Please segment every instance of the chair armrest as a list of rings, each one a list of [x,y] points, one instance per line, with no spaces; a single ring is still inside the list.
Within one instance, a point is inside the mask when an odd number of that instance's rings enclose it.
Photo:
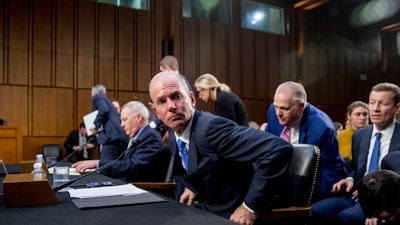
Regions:
[[[174,189],[176,187],[176,183],[174,182],[132,182],[132,184],[140,188],[145,189]]]

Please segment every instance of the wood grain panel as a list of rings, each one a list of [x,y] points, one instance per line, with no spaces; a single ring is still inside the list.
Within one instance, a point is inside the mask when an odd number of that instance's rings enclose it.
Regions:
[[[228,63],[229,72],[226,77],[229,77],[229,82],[231,89],[235,91],[234,92],[240,96],[241,96],[241,82],[240,78],[242,65],[241,64],[241,60],[242,60],[241,56],[240,43],[240,34],[241,36],[240,29],[237,27],[229,27],[228,31],[229,35],[228,60],[229,58]]]
[[[107,87],[110,88],[114,88],[115,82],[115,76],[114,63],[114,59],[112,58],[100,58],[98,59],[99,63],[98,68],[99,66],[98,74],[98,83],[102,84]]]
[[[3,43],[4,46],[5,42],[4,44],[6,37],[3,36],[5,36],[5,32],[4,27],[5,27],[5,23],[8,23],[8,16],[7,18],[4,5],[4,0],[1,0],[0,3],[0,14],[3,15],[4,15],[2,20],[2,22],[0,22],[0,43]],[[4,52],[4,47],[1,47],[0,50],[0,84],[3,84],[5,81],[4,71],[5,71],[4,57],[5,51]]]
[[[152,58],[152,24],[152,18],[151,14],[147,11],[140,10],[138,11],[137,12],[137,25],[136,36],[137,40],[136,45],[137,43],[137,48],[136,57],[138,61],[147,62],[151,62]]]
[[[136,77],[134,75],[133,68],[133,64],[132,60],[126,60],[120,59],[118,62],[118,89],[120,90],[129,91],[133,91],[134,89],[134,81]]]
[[[51,86],[51,55],[50,53],[42,52],[33,52],[33,80],[33,84],[36,85],[47,86]]]
[[[21,131],[19,127],[7,126],[0,126],[0,144],[1,148],[0,155],[0,159],[2,159],[5,164],[13,164],[18,163],[22,160],[23,156],[23,147],[22,143],[23,143]]]
[[[9,84],[26,85],[28,84],[28,52],[25,50],[18,50],[10,49],[9,52],[9,67],[8,76]]]
[[[99,25],[98,44],[99,44],[98,49],[99,53],[99,57],[103,57],[107,58],[110,57],[114,57],[115,41],[114,39],[115,35],[115,12],[114,10],[116,7],[112,5],[106,4],[98,4],[98,14],[99,14],[98,18],[99,22],[98,27]]]
[[[55,0],[56,8],[56,14],[55,12],[56,20],[55,32],[56,36],[55,39],[56,43],[56,47],[55,51],[58,53],[73,54],[74,40],[75,35],[74,22],[75,17],[74,12],[74,1],[66,0]]]
[[[8,27],[9,31],[8,35],[9,45],[10,49],[20,49],[27,50],[29,44],[28,40],[29,36],[29,29],[28,31],[29,25],[29,1],[23,0],[14,0],[9,2],[9,25]]]
[[[20,128],[23,135],[27,135],[28,133],[28,88],[25,86],[20,86],[0,85],[0,105],[8,107],[0,107],[0,118],[7,120],[9,126],[15,126]]]
[[[134,10],[129,9],[121,7],[118,10],[118,58],[121,59],[133,60],[134,50],[135,37],[134,34]]]
[[[80,56],[79,58],[78,56],[78,88],[91,88],[95,82],[94,73],[94,59],[95,58],[91,57]]]
[[[223,24],[217,23],[215,23],[213,28],[214,32],[214,42],[212,48],[214,55],[213,65],[214,69],[213,70],[216,75],[222,80],[226,81],[228,80],[227,73],[228,73],[227,68],[227,49],[228,47],[227,26]]]
[[[262,100],[256,100],[244,99],[243,101],[246,106],[247,111],[249,116],[249,120],[251,120],[255,121],[260,125],[265,122],[267,121],[266,116],[267,107],[266,102]]]
[[[73,72],[73,56],[69,54],[56,54],[55,72],[56,80],[56,86],[61,87],[73,87],[74,76]]]
[[[78,55],[85,56],[89,56],[93,57],[94,55],[95,37],[96,33],[95,32],[95,3],[88,1],[77,1],[78,5],[78,41],[77,39],[78,47]]]
[[[77,104],[76,102],[77,108],[77,116],[76,121],[71,121],[71,126],[77,126],[76,124],[83,122],[83,116],[93,111],[93,107],[91,95],[91,89],[78,89],[77,92]]]
[[[199,75],[206,73],[210,73],[213,74],[214,72],[213,73],[212,63],[215,59],[212,54],[212,40],[211,27],[211,23],[203,21],[199,21],[199,31],[201,31],[197,33],[198,37],[198,52],[199,56],[198,61],[198,65],[199,69],[198,74]],[[221,79],[218,74],[214,74],[219,80]]]
[[[266,98],[267,82],[267,65],[268,63],[266,51],[266,37],[264,33],[260,32],[256,32],[255,35],[255,42],[257,47],[254,49],[255,59],[254,58],[255,65],[255,69],[254,76],[255,74],[254,91],[255,89],[254,97],[259,98]]]
[[[56,137],[23,137],[23,143],[24,149],[23,156],[23,160],[33,160],[36,158],[36,154],[41,154],[42,152],[42,145],[47,144],[60,144],[62,147],[66,138],[69,133],[69,131],[64,135],[66,136]],[[62,148],[63,154],[65,157],[65,149],[64,147]]]
[[[33,8],[33,44],[33,51],[40,51],[49,52],[51,51],[52,37],[52,21],[54,20],[48,18],[52,18],[52,4],[53,0],[42,0],[40,1],[34,1]]]
[[[242,95],[245,98],[250,98],[254,97],[255,72],[254,67],[254,50],[257,45],[254,41],[254,32],[250,30],[244,29],[243,28],[242,35],[242,65],[241,84],[243,92]]]
[[[33,110],[32,114],[33,134],[35,136],[61,136],[66,134],[70,128],[69,121],[73,119],[73,94],[72,89],[48,88],[37,87],[33,89]]]
[[[195,21],[191,19],[186,18],[182,18],[183,22],[182,36],[183,43],[181,43],[183,51],[182,56],[181,63],[183,60],[183,65],[180,66],[184,69],[182,72],[187,78],[192,85],[196,79],[199,75],[197,69],[197,64],[198,60],[197,53],[197,48],[198,38],[196,32],[196,28],[197,26]]]
[[[268,62],[267,71],[269,82],[267,91],[267,95],[272,101],[275,91],[275,90],[280,83],[282,83],[281,74],[278,68],[278,65],[279,61],[277,57],[278,53],[276,47],[277,46],[278,46],[277,40],[277,36],[275,35],[268,35],[267,38],[267,54]]]
[[[147,62],[137,62],[137,75],[138,73],[136,88],[135,90],[144,92],[148,92],[149,90],[149,83],[151,79],[152,75],[153,76],[151,72],[151,63]]]

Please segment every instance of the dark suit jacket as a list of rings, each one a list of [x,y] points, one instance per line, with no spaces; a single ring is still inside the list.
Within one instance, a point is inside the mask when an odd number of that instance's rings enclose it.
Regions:
[[[64,147],[66,148],[66,156],[70,155],[73,151],[74,153],[73,147],[79,145],[79,130],[74,130],[70,132],[64,143]],[[83,151],[77,151],[77,152],[69,157],[68,161],[73,162],[84,160],[83,155]],[[92,149],[87,149],[88,153],[88,158],[86,159],[91,159],[93,158],[93,154]],[[86,137],[89,143],[95,144],[94,145],[95,147],[93,148],[97,147],[97,144],[95,138],[90,138],[94,140],[92,141],[88,140],[88,138]]]
[[[128,182],[139,181],[165,181],[166,172],[170,156],[170,151],[164,147],[162,139],[159,133],[154,129],[146,125],[136,140],[136,145],[131,146],[130,149],[123,157],[101,172],[102,174]],[[106,159],[110,161],[114,159]]]
[[[315,189],[316,191],[320,190],[321,193],[316,192],[317,196],[321,194],[322,197],[328,196],[334,184],[345,176],[344,162],[338,150],[338,143],[336,133],[332,121],[327,114],[312,105],[308,103],[304,111],[300,126],[299,143],[313,144],[320,149],[320,171],[318,175]],[[273,103],[271,104],[268,110],[268,123],[266,129],[266,131],[279,136],[283,129],[283,126],[279,123]]]
[[[120,124],[120,117],[114,106],[112,104],[110,100],[103,94],[97,94],[92,98],[93,104],[93,111],[98,110],[99,112],[94,122],[96,130],[99,130],[102,125],[104,130],[100,132],[97,138],[97,142],[100,144],[110,143],[118,139],[128,143],[128,138]]]
[[[170,149],[175,149],[172,153],[175,158],[174,173],[176,180],[195,192],[200,202],[200,207],[213,213],[227,217],[244,201],[252,209],[259,212],[265,212],[269,210],[286,171],[292,154],[292,146],[286,142],[272,135],[249,127],[239,126],[231,120],[204,112],[195,111],[190,134],[189,153],[189,166],[187,175],[185,176],[174,135],[170,135],[169,143]],[[254,163],[255,173],[250,164]]]
[[[352,153],[353,159],[352,157],[351,167],[352,171],[349,174],[350,177],[353,177],[355,185],[359,184],[358,183],[365,174],[366,170],[368,153],[373,129],[373,125],[367,127],[356,130],[353,134],[352,139]],[[400,151],[400,123],[396,122],[395,128],[392,137],[389,148],[389,153],[396,151]]]
[[[217,99],[215,103],[215,110],[216,114],[222,117],[224,117],[236,122],[238,125],[249,126],[248,121],[248,116],[246,108],[244,104],[240,98],[235,94],[231,92],[221,91],[220,90],[217,94]]]

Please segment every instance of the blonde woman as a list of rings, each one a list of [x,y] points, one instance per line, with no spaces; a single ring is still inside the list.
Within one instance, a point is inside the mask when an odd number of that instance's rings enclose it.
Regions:
[[[235,122],[240,125],[249,126],[248,119],[247,111],[245,106],[241,99],[237,95],[233,93],[228,85],[219,82],[217,78],[211,74],[203,74],[197,78],[194,85],[198,93],[199,98],[206,102],[211,101],[215,101],[215,111],[216,115],[227,118]]]
[[[360,101],[355,101],[348,105],[346,114],[346,118],[349,123],[349,127],[342,131],[338,136],[339,151],[342,156],[345,160],[351,160],[352,156],[352,150],[351,152],[352,142],[352,136],[355,130],[365,127],[369,124],[369,117],[368,104],[364,102]]]

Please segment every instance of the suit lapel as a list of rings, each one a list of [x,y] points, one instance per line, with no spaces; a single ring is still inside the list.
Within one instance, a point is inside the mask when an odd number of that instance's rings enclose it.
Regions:
[[[400,141],[399,136],[400,138],[400,123],[397,123],[396,121],[395,127],[391,140],[389,148],[389,152],[400,151]]]
[[[370,125],[366,134],[368,135],[362,135],[362,139],[360,143],[360,149],[358,162],[361,163],[358,165],[358,169],[361,170],[362,174],[361,176],[363,176],[366,170],[366,166],[368,159],[367,161],[368,156],[370,143],[372,134],[372,130],[373,126],[371,124],[371,127]]]
[[[198,162],[197,161],[197,154],[196,135],[196,125],[198,121],[198,119],[201,113],[200,112],[196,110],[194,115],[193,118],[190,136],[189,144],[188,165],[188,175],[193,174],[194,174],[197,169]]]

